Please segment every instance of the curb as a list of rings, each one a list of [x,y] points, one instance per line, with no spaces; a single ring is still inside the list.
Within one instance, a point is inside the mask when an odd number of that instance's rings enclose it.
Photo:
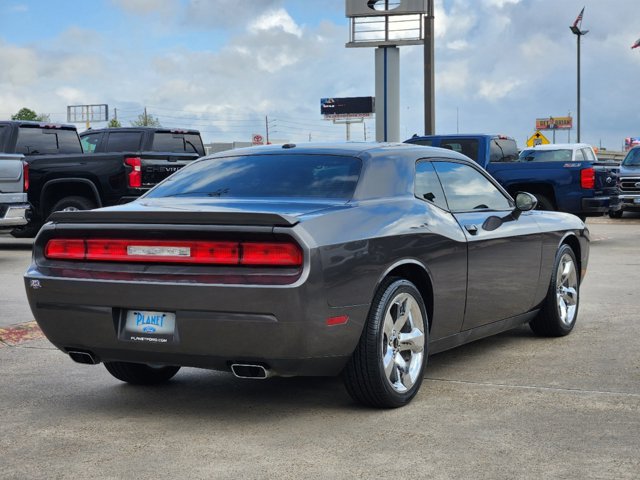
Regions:
[[[25,342],[44,338],[44,335],[35,321],[12,325],[8,327],[0,328],[0,348],[16,346]]]

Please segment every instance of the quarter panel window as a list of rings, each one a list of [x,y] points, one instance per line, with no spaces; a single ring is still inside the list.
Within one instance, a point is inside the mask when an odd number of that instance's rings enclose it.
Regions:
[[[488,210],[510,210],[512,207],[510,202],[500,190],[480,172],[471,166],[461,163],[436,161],[433,165],[440,179],[449,207],[453,211]]]
[[[414,189],[416,197],[422,200],[426,200],[434,204],[443,209],[447,210],[448,206],[445,197],[440,181],[431,162],[422,160],[416,164],[415,187]]]

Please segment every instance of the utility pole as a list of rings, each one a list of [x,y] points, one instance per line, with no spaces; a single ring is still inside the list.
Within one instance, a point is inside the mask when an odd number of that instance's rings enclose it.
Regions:
[[[147,108],[145,105],[144,110],[144,125],[147,126],[148,126],[148,119],[147,112]]]
[[[268,117],[269,116],[265,115],[265,119],[266,135],[266,143],[268,146],[270,142],[269,139],[269,126]]]

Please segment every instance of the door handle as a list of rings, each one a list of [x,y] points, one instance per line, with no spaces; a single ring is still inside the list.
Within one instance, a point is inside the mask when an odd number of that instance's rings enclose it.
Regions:
[[[478,228],[477,225],[473,224],[468,224],[470,225],[465,225],[465,229],[471,234],[474,235],[478,232]]]

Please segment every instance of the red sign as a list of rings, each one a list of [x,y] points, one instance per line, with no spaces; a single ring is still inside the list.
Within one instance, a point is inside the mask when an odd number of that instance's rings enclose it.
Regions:
[[[252,145],[262,145],[264,144],[264,140],[262,135],[258,134],[253,134],[252,137]]]

